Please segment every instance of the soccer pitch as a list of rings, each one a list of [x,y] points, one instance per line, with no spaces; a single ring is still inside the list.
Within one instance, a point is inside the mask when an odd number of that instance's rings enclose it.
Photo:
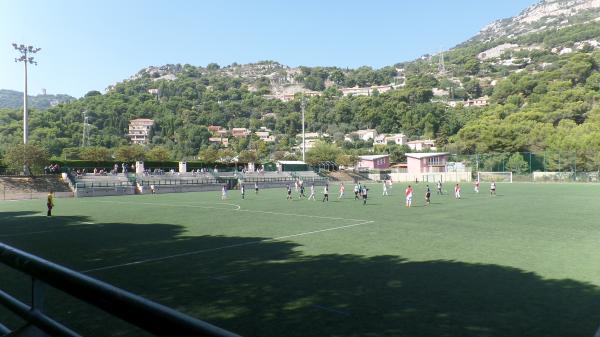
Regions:
[[[449,195],[438,196],[432,183],[432,205],[424,206],[425,183],[416,184],[412,209],[404,207],[404,184],[395,184],[389,196],[383,197],[380,183],[371,185],[367,205],[353,199],[352,185],[347,185],[345,198],[338,200],[338,184],[331,184],[329,203],[321,203],[322,187],[317,187],[317,201],[297,200],[287,201],[285,189],[261,190],[258,195],[249,187],[243,201],[238,190],[230,191],[228,199],[222,201],[218,192],[68,199],[57,199],[52,218],[45,217],[45,199],[0,203],[0,241],[129,290],[245,336],[481,336],[592,337],[600,324],[600,185],[577,184],[499,184],[497,197],[489,196],[489,184],[482,184],[480,194],[474,193],[471,185],[462,185],[462,199],[458,200]],[[52,290],[47,301],[47,312],[79,332],[93,336],[144,336],[138,330]],[[27,277],[0,266],[0,289],[12,291],[26,299],[30,287]],[[0,307],[0,323],[15,319]]]

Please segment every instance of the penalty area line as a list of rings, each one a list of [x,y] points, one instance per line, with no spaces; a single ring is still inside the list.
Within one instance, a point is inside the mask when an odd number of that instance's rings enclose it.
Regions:
[[[96,201],[103,203],[123,204],[134,205],[144,205],[168,207],[180,207],[199,208],[220,210],[245,212],[254,213],[278,215],[289,216],[312,218],[332,220],[352,221],[359,222],[368,221],[363,219],[344,218],[338,217],[322,216],[303,214],[256,210],[245,209],[241,209],[241,205],[230,203],[214,203],[217,205],[226,205],[235,207],[234,209],[221,207],[207,206],[203,206],[194,204],[182,203],[176,203],[172,204],[149,202],[132,202],[100,201]]]
[[[352,228],[372,223],[375,221],[363,221],[363,222],[341,226],[334,227],[288,235],[267,239],[257,240],[235,244],[212,248],[198,250],[165,256],[140,260],[131,262],[95,268],[82,271],[80,273],[89,273],[98,271],[102,271],[137,265],[148,263],[162,261],[182,257],[223,250],[258,244],[283,240],[291,238],[338,230]]]

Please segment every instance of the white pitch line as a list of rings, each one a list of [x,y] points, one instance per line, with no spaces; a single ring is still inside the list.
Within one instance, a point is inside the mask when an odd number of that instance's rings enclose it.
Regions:
[[[189,204],[168,204],[164,203],[146,202],[128,202],[122,201],[124,202],[108,201],[95,201],[98,203],[124,204],[135,205],[149,205],[154,206],[177,207],[183,207],[202,208],[206,209],[227,210],[231,210],[231,208],[227,208],[210,206],[205,206]],[[236,210],[240,210],[241,206],[235,204],[223,203],[218,203],[216,204],[228,205],[236,207],[235,211]]]
[[[43,234],[58,232],[70,231],[75,230],[79,230],[88,229],[88,227],[83,228],[79,227],[72,227],[68,228],[63,228],[52,230],[48,230],[38,231],[28,232],[9,234],[0,234],[0,237],[16,237],[32,235]],[[95,224],[92,222],[82,222],[79,224],[84,224],[88,225]]]
[[[0,237],[15,237],[31,235],[42,234],[52,233],[57,232],[68,231],[77,229],[81,229],[79,228],[62,228],[64,229],[49,230],[30,232],[19,233],[11,234],[4,234],[0,235]]]
[[[265,211],[255,210],[241,209],[241,206],[237,204],[227,203],[216,203],[218,204],[234,206],[236,207],[235,211],[279,215],[313,218],[333,220],[353,221],[360,222],[368,220],[360,219],[345,218],[337,217],[321,216],[302,214],[279,212]],[[193,204],[184,204],[180,203],[176,204],[156,203],[150,202],[127,202],[105,201],[98,201],[96,202],[121,204],[140,205],[165,206],[163,207],[181,207],[200,208],[222,210],[232,210],[229,208],[218,207],[210,206],[204,206]]]
[[[89,269],[80,272],[84,273],[88,273],[97,271],[101,271],[136,265],[152,262],[156,262],[181,257],[222,250],[257,244],[282,240],[290,238],[337,230],[350,228],[372,223],[375,221],[365,221],[359,223],[347,225],[300,233],[288,235],[267,239],[258,240],[236,244],[229,245],[213,248],[199,250],[182,253],[159,257],[146,259],[132,262],[108,266]]]

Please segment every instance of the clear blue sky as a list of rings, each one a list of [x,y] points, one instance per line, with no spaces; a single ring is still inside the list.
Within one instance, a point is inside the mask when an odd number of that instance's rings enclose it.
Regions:
[[[216,62],[223,66],[234,62],[247,63],[262,60],[274,60],[289,65],[357,67],[363,65],[378,67],[414,59],[424,54],[450,48],[474,35],[485,25],[493,20],[516,15],[537,0],[454,0],[388,1],[320,0],[286,1],[282,0],[196,1],[190,0],[148,1],[134,0],[72,1],[62,0],[50,1],[42,0],[10,1],[0,1],[0,88],[23,91],[22,64],[13,63],[17,54],[11,46],[12,42],[32,44],[43,49],[37,56],[40,65],[30,70],[30,94],[37,94],[45,87],[49,93],[67,93],[78,97],[90,90],[103,90],[109,85],[127,78],[145,66],[172,63],[200,65]]]

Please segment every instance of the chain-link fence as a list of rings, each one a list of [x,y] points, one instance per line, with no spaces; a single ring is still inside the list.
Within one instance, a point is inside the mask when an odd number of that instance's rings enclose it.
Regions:
[[[512,172],[513,181],[558,182],[600,182],[600,151],[591,151],[555,151],[500,153],[489,153],[465,155],[456,154],[450,155],[449,162],[461,162],[466,166],[471,167],[475,178],[478,172]]]

